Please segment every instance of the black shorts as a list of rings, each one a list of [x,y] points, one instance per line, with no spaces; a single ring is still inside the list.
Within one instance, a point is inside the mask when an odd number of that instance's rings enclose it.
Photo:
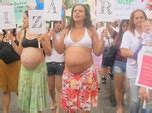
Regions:
[[[65,64],[64,66],[64,62],[48,62],[47,64],[46,62],[47,68],[47,70],[48,76],[55,75],[62,75],[64,70]]]

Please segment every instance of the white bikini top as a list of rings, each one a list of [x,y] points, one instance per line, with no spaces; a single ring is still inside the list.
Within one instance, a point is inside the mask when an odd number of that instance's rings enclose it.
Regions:
[[[65,45],[68,46],[80,46],[90,48],[92,47],[92,42],[91,38],[88,33],[87,28],[85,28],[85,32],[83,36],[80,40],[81,41],[75,42],[73,41],[70,36],[71,36],[71,29],[69,32],[65,37],[64,42]]]

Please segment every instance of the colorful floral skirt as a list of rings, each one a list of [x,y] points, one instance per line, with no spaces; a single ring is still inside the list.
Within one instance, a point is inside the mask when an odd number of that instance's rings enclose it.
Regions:
[[[97,106],[98,90],[98,85],[97,81],[96,72],[93,67],[92,65],[91,67],[87,69],[87,70],[80,74],[74,74],[70,72],[66,69],[64,71],[62,81],[62,90],[61,105],[64,110],[66,110],[70,111],[70,112],[79,110],[90,111],[91,109],[91,107],[95,107]]]
[[[10,64],[5,64],[1,59],[0,62],[0,89],[4,92],[18,92],[18,79],[20,67],[20,61],[16,61]]]
[[[20,107],[22,111],[29,113],[38,113],[38,111],[44,111],[46,107],[47,103],[47,99],[46,98],[48,94],[47,79],[47,71],[46,64],[44,63],[42,63],[34,69],[28,69],[23,66],[21,66],[20,76],[19,81],[19,97],[18,95],[19,103],[19,107]]]

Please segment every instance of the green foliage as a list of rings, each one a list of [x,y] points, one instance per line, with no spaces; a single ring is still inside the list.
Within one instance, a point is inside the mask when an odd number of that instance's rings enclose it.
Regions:
[[[64,0],[64,2],[68,9],[72,7],[73,5],[73,0]]]

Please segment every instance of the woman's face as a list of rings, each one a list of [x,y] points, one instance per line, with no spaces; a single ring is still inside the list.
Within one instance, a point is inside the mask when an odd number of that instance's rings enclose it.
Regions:
[[[141,28],[142,26],[142,22],[146,19],[144,15],[141,11],[137,11],[134,15],[133,20],[133,22],[135,26],[135,28]]]
[[[85,14],[85,10],[83,6],[79,5],[78,5],[74,8],[73,13],[73,20],[76,21],[84,21],[85,17],[86,18]]]
[[[62,27],[62,21],[58,21],[60,22],[55,22],[54,27],[55,32],[60,32],[60,31]]]
[[[125,21],[122,26],[122,31],[125,32],[127,30],[128,26],[128,25]]]
[[[24,13],[23,20],[23,26],[24,28],[28,28],[28,22],[29,24],[28,19],[28,18]]]

